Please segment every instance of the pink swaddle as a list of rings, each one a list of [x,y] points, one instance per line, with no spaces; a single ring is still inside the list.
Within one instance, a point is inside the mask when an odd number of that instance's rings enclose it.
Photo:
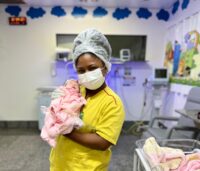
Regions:
[[[148,161],[153,169],[153,170],[158,171],[200,171],[200,153],[199,151],[193,154],[191,154],[185,155],[183,151],[184,150],[174,148],[164,147],[160,147],[156,141],[154,137],[149,137],[145,142],[143,149]]]
[[[195,153],[186,155],[179,168],[173,171],[200,171],[200,152]]]
[[[65,86],[61,86],[57,89],[61,90],[64,94],[56,99],[52,100],[50,105],[48,108],[43,106],[42,110],[45,114],[45,118],[44,125],[41,131],[41,135],[42,139],[48,142],[50,146],[55,147],[56,145],[56,139],[58,135],[62,135],[70,133],[74,128],[79,128],[84,125],[83,124],[82,120],[79,118],[80,114],[81,107],[85,104],[86,104],[86,100],[80,94],[78,82],[75,80],[68,80]]]
[[[164,147],[160,147],[158,143],[156,141],[154,137],[151,137],[146,140],[144,145],[143,148],[145,154],[152,168],[154,168],[154,170],[165,171],[176,169],[180,166],[181,162],[185,155],[184,154],[183,150],[179,149]]]

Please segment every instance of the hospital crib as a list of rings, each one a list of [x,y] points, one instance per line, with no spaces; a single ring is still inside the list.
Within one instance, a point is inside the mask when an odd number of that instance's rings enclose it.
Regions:
[[[168,147],[181,149],[186,153],[192,153],[194,149],[200,149],[200,141],[199,141],[192,139],[167,139],[163,140],[156,140],[159,145],[159,146],[164,147]],[[153,168],[148,161],[143,150],[143,146],[145,142],[146,139],[142,139],[137,141],[136,142],[136,146],[137,146],[134,152],[133,161],[133,171],[156,171],[156,168]]]

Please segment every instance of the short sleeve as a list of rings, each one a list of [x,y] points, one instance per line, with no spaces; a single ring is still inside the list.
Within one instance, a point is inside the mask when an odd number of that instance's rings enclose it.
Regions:
[[[106,104],[104,108],[101,116],[96,127],[96,133],[100,136],[108,141],[113,144],[116,145],[118,138],[120,134],[121,130],[124,120],[124,108],[122,103],[121,100],[115,100],[117,101],[112,101]]]

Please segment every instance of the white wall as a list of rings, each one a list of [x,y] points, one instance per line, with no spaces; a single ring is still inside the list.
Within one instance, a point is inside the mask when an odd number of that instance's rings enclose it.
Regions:
[[[102,18],[94,18],[92,15],[92,9],[89,10],[89,14],[82,18],[74,18],[71,14],[72,8],[67,9],[67,16],[59,18],[50,15],[50,8],[45,8],[47,13],[43,18],[35,19],[28,19],[28,26],[8,26],[8,14],[4,12],[5,6],[1,5],[0,8],[0,120],[38,120],[37,103],[37,93],[36,89],[39,87],[52,85],[52,82],[50,74],[50,64],[55,56],[56,38],[55,33],[78,33],[84,29],[90,27],[94,27],[106,34],[124,34],[139,35],[137,34],[147,35],[147,40],[146,59],[153,65],[160,65],[162,62],[164,42],[164,38],[163,35],[165,22],[157,20],[155,16],[148,20],[138,19],[135,13],[133,9],[130,17],[119,21],[113,18],[112,15],[113,9],[109,9],[109,14]],[[29,7],[24,6],[21,15],[24,16]]]

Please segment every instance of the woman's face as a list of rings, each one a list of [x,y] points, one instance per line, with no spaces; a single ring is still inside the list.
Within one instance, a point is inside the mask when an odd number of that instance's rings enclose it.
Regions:
[[[81,55],[80,55],[76,63],[76,69],[78,74],[83,74],[89,71],[92,71],[98,68],[100,68],[102,71],[103,76],[105,76],[107,72],[107,70],[104,63],[97,57],[94,55],[90,53],[85,53]]]

